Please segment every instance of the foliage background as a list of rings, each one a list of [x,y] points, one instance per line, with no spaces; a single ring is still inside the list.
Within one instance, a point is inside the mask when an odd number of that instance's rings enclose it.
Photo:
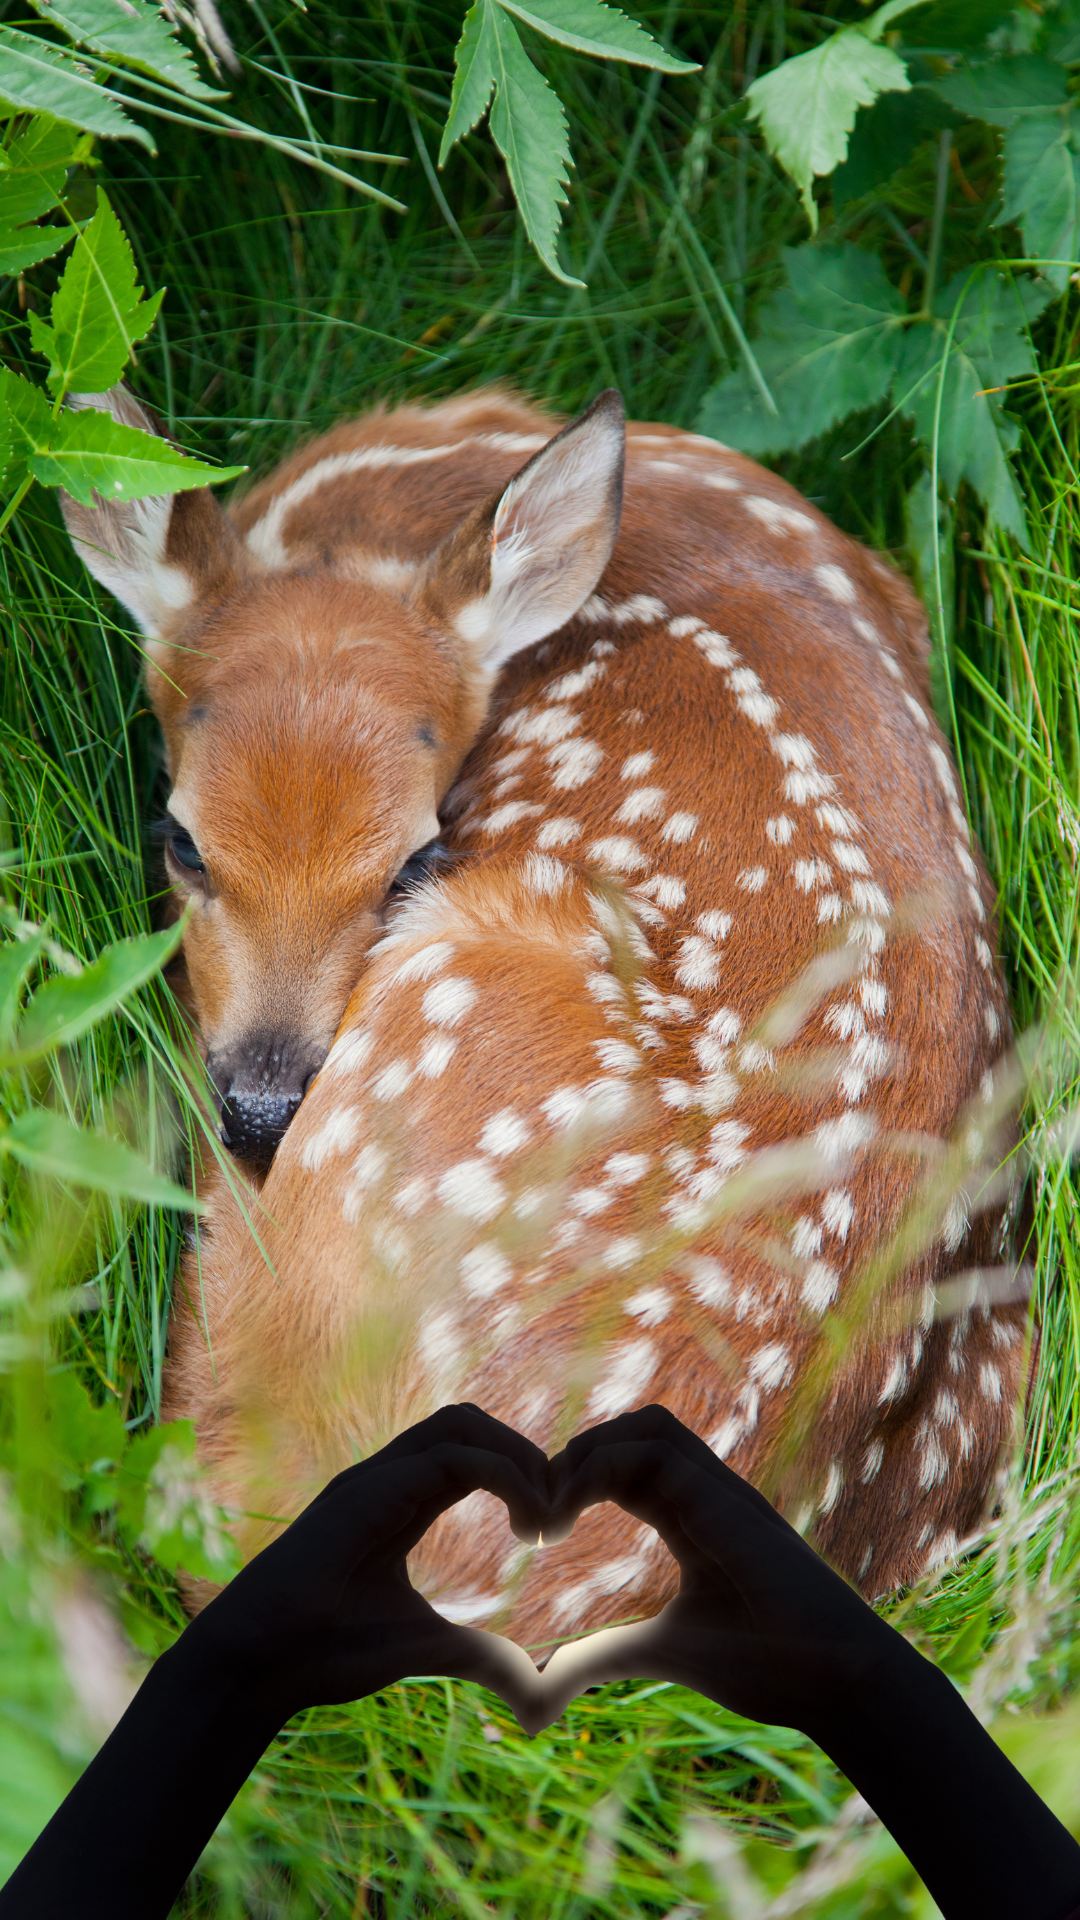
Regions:
[[[303,437],[362,407],[500,378],[567,414],[613,383],[633,416],[694,425],[708,394],[745,367],[731,317],[752,338],[809,231],[798,188],[769,155],[743,104],[754,78],[864,14],[854,0],[809,13],[779,3],[635,8],[653,35],[701,70],[676,77],[587,60],[520,31],[568,110],[575,161],[561,261],[585,288],[560,285],[537,259],[486,131],[466,139],[435,172],[461,10],[444,4],[254,3],[223,15],[244,60],[230,109],[273,135],[409,156],[407,169],[358,168],[408,207],[398,215],[274,148],[155,122],[156,157],[129,143],[100,142],[83,191],[103,182],[132,242],[142,286],[168,289],[132,379],[186,446],[220,463],[263,469]],[[934,1911],[901,1857],[823,1757],[793,1733],[749,1725],[678,1689],[617,1688],[590,1695],[532,1744],[476,1690],[421,1680],[343,1712],[312,1713],[291,1724],[223,1823],[177,1912],[187,1915],[741,1915],[889,1916]],[[67,1193],[3,1162],[5,1269],[0,1294],[5,1490],[0,1516],[0,1873],[16,1861],[122,1702],[130,1658],[114,1622],[148,1655],[182,1624],[166,1551],[115,1503],[127,1446],[154,1425],[179,1224],[174,1212]],[[1077,294],[1067,276],[1031,323],[1034,356],[1000,399],[1019,431],[1014,469],[1030,522],[1028,551],[987,519],[970,483],[912,523],[912,496],[928,466],[906,416],[878,399],[775,463],[839,524],[915,571],[940,568],[959,750],[971,815],[1001,890],[1001,936],[1019,1026],[1048,1021],[1028,1114],[1036,1145],[1074,1095],[1080,658],[1076,629]],[[140,689],[138,648],[70,555],[51,496],[36,488],[0,543],[6,642],[0,662],[1,878],[9,905],[81,957],[153,925],[161,876],[145,830],[162,798],[158,736]],[[1079,1832],[1080,1721],[1069,1691],[1080,1653],[1074,1609],[1080,1300],[1076,1182],[1067,1164],[1049,1157],[1033,1182],[1027,1216],[1042,1331],[1019,1457],[989,1537],[929,1587],[898,1602],[898,1618],[956,1677]],[[160,984],[42,1065],[4,1078],[7,1112],[50,1098],[76,1117],[127,1133],[155,1163],[177,1165],[177,1041]],[[848,240],[874,259],[914,309],[942,171],[941,127],[930,125],[894,170],[856,195],[840,174],[818,190],[822,247]],[[952,128],[941,227],[943,283],[978,260],[1021,258],[1024,237],[1002,214],[1001,130],[970,118]],[[56,275],[48,263],[1,289],[7,363],[41,375],[20,322],[25,302],[45,313]],[[955,0],[966,27],[1020,59],[1035,44],[1044,16]],[[97,1426],[62,1383],[88,1386]]]

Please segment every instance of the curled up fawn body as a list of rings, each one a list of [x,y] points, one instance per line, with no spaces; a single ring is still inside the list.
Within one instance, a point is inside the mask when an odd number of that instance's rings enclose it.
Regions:
[[[195,1418],[202,1458],[249,1554],[338,1467],[448,1398],[473,1399],[547,1447],[578,1424],[658,1399],[809,1526],[822,1550],[872,1594],[913,1578],[978,1521],[1012,1425],[1023,1351],[1023,1303],[977,1304],[934,1318],[934,1287],[1000,1255],[1003,1201],[969,1219],[962,1191],[926,1202],[931,1147],[995,1108],[994,1068],[1009,1038],[988,886],[927,694],[925,616],[897,573],[836,530],[781,480],[715,443],[664,426],[630,425],[611,394],[568,430],[511,397],[485,393],[352,421],[305,448],[225,515],[209,494],[66,514],[79,551],[141,621],[173,785],[166,845],[172,886],[194,905],[184,945],[191,996],[240,1175],[206,1174],[210,1210],[183,1261],[170,1332],[167,1413]],[[496,1504],[482,1496],[445,1516],[418,1552],[417,1580],[455,1619],[504,1620],[533,1644],[657,1607],[674,1586],[674,1567],[654,1535],[614,1509],[594,1509],[570,1540],[538,1556],[517,1544]],[[896,1254],[896,1235],[921,1204],[927,1227]],[[423,849],[439,835],[452,863],[428,872]]]

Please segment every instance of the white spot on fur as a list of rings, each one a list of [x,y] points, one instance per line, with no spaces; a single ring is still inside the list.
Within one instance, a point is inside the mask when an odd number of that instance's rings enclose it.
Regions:
[[[553,785],[562,791],[582,786],[595,775],[604,757],[602,749],[590,740],[571,740],[551,749],[547,757]]]
[[[484,1152],[495,1157],[502,1157],[521,1149],[530,1140],[530,1131],[525,1121],[510,1108],[505,1108],[490,1118],[480,1134],[480,1144]]]
[[[552,896],[558,894],[570,879],[566,867],[552,856],[543,854],[530,854],[524,863],[523,880],[530,892],[543,896]]]
[[[662,830],[662,837],[677,844],[683,844],[691,838],[698,825],[698,815],[687,812],[676,812],[670,816]]]
[[[825,1262],[816,1259],[809,1266],[800,1288],[801,1298],[809,1310],[818,1314],[824,1313],[836,1296],[839,1283],[837,1272]]]
[[[854,584],[846,572],[836,565],[825,564],[814,567],[814,573],[817,581],[834,600],[842,604],[852,604],[856,598],[856,590]]]
[[[640,1320],[645,1327],[656,1326],[667,1317],[672,1305],[672,1297],[669,1291],[660,1285],[644,1288],[624,1302],[624,1312]]]
[[[676,977],[680,983],[693,990],[701,990],[714,985],[719,977],[721,962],[713,947],[704,939],[695,935],[683,937],[679,944]]]
[[[331,1113],[318,1129],[308,1137],[300,1153],[300,1165],[309,1171],[317,1171],[331,1155],[343,1153],[352,1145],[358,1132],[361,1117],[359,1108],[347,1107]]]
[[[425,993],[421,1005],[423,1017],[430,1023],[454,1027],[476,1003],[479,997],[478,991],[471,981],[462,978],[450,977],[438,982]]]
[[[755,866],[743,870],[737,877],[737,883],[743,890],[753,893],[762,892],[769,879],[768,869],[763,866]]]
[[[594,1386],[588,1405],[588,1415],[601,1419],[609,1418],[630,1407],[641,1398],[656,1370],[659,1356],[655,1342],[645,1338],[627,1343],[609,1355],[609,1369],[605,1377]]]
[[[664,811],[666,799],[664,789],[657,787],[644,787],[633,790],[616,810],[615,819],[623,824],[632,825],[641,820],[661,817]]]
[[[824,1197],[821,1208],[822,1220],[826,1230],[845,1242],[854,1216],[854,1210],[849,1195],[842,1189],[831,1189]]]
[[[506,1193],[487,1160],[479,1157],[461,1160],[446,1171],[439,1181],[437,1191],[443,1202],[453,1211],[481,1222],[492,1218],[505,1203]]]
[[[569,844],[580,837],[582,829],[579,822],[571,818],[563,816],[548,820],[537,832],[537,845],[545,850]]]
[[[687,1275],[687,1291],[705,1308],[713,1309],[723,1306],[729,1300],[731,1287],[730,1277],[719,1261],[707,1256],[693,1256],[684,1263],[684,1270]]]
[[[793,1368],[788,1348],[781,1342],[771,1342],[751,1356],[747,1364],[747,1370],[750,1376],[765,1391],[775,1390],[785,1385],[790,1378]]]
[[[628,757],[624,762],[621,769],[621,777],[625,780],[643,778],[650,772],[655,764],[656,756],[651,750],[644,750]]]
[[[497,1246],[489,1242],[483,1242],[473,1248],[462,1258],[459,1269],[461,1280],[466,1292],[477,1298],[487,1298],[503,1287],[512,1277],[513,1267]]]
[[[782,815],[766,820],[766,836],[773,845],[787,845],[791,841],[794,830],[794,824],[788,816]]]
[[[815,531],[815,522],[806,514],[765,496],[751,495],[743,497],[742,505],[774,535],[793,533],[811,533]]]
[[[428,1035],[421,1048],[417,1064],[417,1073],[429,1079],[436,1079],[443,1074],[457,1051],[457,1041],[450,1035],[446,1034]]]
[[[649,865],[648,859],[634,841],[624,836],[611,836],[593,842],[588,849],[589,858],[608,870],[614,872],[633,872]]]
[[[396,1099],[407,1090],[412,1078],[412,1073],[406,1062],[399,1059],[389,1064],[375,1080],[371,1089],[373,1097],[381,1101]]]
[[[392,977],[393,984],[399,984],[430,979],[447,965],[456,950],[452,943],[441,941],[421,947],[398,966]]]

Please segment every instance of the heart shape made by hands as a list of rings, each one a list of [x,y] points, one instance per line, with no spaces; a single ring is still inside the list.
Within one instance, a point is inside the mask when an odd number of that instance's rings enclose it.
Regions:
[[[542,1669],[538,1669],[528,1652],[507,1637],[481,1629],[469,1630],[476,1643],[477,1671],[471,1676],[497,1694],[507,1704],[526,1733],[534,1735],[557,1720],[571,1700],[592,1687],[621,1679],[670,1679],[676,1677],[666,1657],[665,1609],[653,1619],[603,1629],[559,1646]]]

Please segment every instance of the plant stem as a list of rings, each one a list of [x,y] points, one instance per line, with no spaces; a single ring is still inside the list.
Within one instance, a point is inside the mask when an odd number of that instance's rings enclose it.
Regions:
[[[25,478],[0,517],[0,535],[2,535],[14,516],[33,483],[33,476],[29,475]]]
[[[925,317],[930,314],[939,265],[945,212],[949,180],[949,161],[952,139],[952,130],[946,129],[940,133],[933,214],[921,312]]]

